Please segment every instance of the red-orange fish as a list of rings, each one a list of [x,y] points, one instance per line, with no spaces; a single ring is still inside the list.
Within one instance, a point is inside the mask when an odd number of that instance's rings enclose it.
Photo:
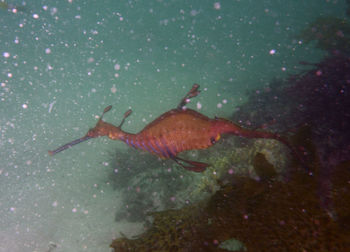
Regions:
[[[89,130],[85,136],[64,145],[48,153],[53,155],[77,144],[92,138],[103,136],[107,136],[113,140],[120,140],[137,149],[141,149],[164,159],[172,159],[186,169],[197,172],[204,171],[208,164],[200,162],[183,159],[177,156],[180,152],[197,149],[204,149],[208,148],[217,142],[222,134],[231,134],[242,137],[249,138],[261,138],[274,139],[283,143],[289,147],[295,155],[294,150],[286,140],[277,134],[268,132],[245,129],[230,121],[222,118],[216,118],[212,119],[196,111],[184,107],[189,100],[200,93],[198,84],[194,84],[192,88],[181,101],[176,108],[166,112],[150,123],[138,133],[134,134],[123,131],[121,128],[126,118],[131,114],[131,110],[125,112],[123,119],[119,126],[113,125],[102,120],[104,114],[110,110],[112,106],[106,107],[95,127]]]

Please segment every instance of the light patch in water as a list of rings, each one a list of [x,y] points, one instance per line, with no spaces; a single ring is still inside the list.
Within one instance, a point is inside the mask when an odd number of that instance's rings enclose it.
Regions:
[[[117,89],[115,85],[113,85],[110,90],[111,90],[112,93],[116,93],[117,91]]]

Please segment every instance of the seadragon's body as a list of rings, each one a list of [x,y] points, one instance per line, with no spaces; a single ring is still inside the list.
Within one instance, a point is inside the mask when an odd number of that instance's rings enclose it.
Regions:
[[[205,149],[213,145],[218,138],[218,135],[214,136],[213,127],[213,120],[191,109],[181,110],[174,109],[163,114],[144,128],[143,130],[136,134],[127,133],[119,138],[129,145],[138,149],[144,150],[163,158],[171,158],[175,156],[179,153],[187,150],[198,149]]]
[[[121,140],[130,146],[150,153],[164,159],[172,159],[180,165],[187,169],[198,172],[204,171],[208,164],[183,159],[177,156],[180,152],[197,149],[204,149],[208,148],[217,142],[220,138],[221,134],[232,134],[238,136],[249,138],[265,138],[277,140],[285,144],[293,151],[290,145],[285,139],[274,133],[259,131],[245,129],[230,121],[222,118],[216,118],[212,119],[196,111],[183,107],[189,100],[199,94],[199,85],[195,84],[192,88],[182,100],[177,108],[166,112],[150,123],[143,129],[139,132],[135,134],[123,131],[121,127],[124,122],[125,118],[131,114],[131,110],[126,112],[120,125],[116,126],[102,120],[103,115],[111,109],[111,105],[105,108],[104,112],[94,128],[90,129],[85,136],[62,146],[53,151],[48,151],[51,156],[83,141],[100,136],[107,136],[113,140]]]

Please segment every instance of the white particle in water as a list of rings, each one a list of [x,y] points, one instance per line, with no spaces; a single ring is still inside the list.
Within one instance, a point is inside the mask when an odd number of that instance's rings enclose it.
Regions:
[[[110,90],[111,90],[112,93],[116,93],[117,91],[117,89],[115,85],[113,85]]]
[[[26,104],[22,104],[22,108],[27,109],[28,107],[28,105]]]
[[[219,10],[221,9],[221,3],[217,2],[215,3],[214,4],[214,9]]]
[[[8,52],[4,52],[3,55],[5,58],[9,58],[10,57],[10,53]]]
[[[202,108],[202,106],[200,102],[197,102],[197,108],[198,110]]]
[[[48,113],[51,113],[53,107],[56,102],[56,100],[51,103],[49,105]]]
[[[276,50],[275,49],[271,49],[269,52],[270,55],[274,55],[276,52]]]
[[[37,14],[33,14],[33,18],[36,19],[40,18],[39,17],[39,15]]]

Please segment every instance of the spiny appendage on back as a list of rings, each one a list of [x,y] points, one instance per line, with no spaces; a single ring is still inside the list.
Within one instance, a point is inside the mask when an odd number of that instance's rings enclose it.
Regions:
[[[195,111],[189,109],[183,110],[175,109],[165,113],[145,127],[139,134],[129,135],[123,140],[128,144],[136,148],[142,149],[163,158],[173,158],[179,153],[183,151],[195,149],[204,149],[214,144],[211,134],[212,119],[202,115]]]

